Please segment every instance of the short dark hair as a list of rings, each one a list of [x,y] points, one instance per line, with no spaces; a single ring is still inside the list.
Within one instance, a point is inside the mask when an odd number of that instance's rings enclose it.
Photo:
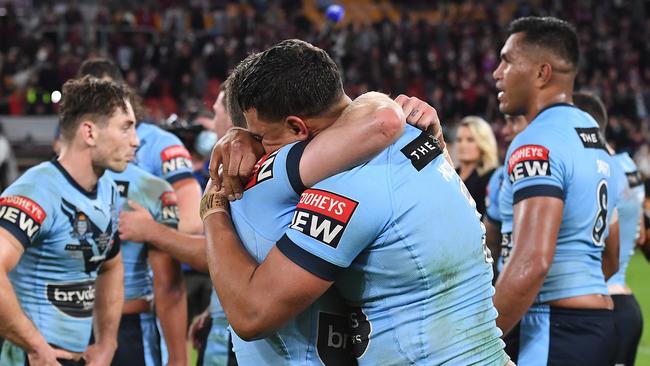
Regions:
[[[224,93],[224,98],[223,96],[222,102],[234,126],[242,128],[247,128],[247,122],[239,104],[237,100],[234,95],[235,91],[231,90],[235,87],[234,85],[235,81],[232,72],[222,85],[222,89]]]
[[[122,83],[124,80],[122,73],[118,66],[110,60],[105,58],[90,58],[83,62],[78,70],[77,77],[82,77],[88,75],[93,76],[100,79],[107,76],[113,80],[113,81]]]
[[[588,92],[577,92],[573,94],[573,102],[575,106],[592,116],[596,121],[598,123],[600,132],[605,136],[605,133],[608,122],[608,115],[607,110],[602,100],[595,94]]]
[[[59,119],[61,134],[62,138],[67,141],[71,141],[80,123],[84,119],[89,119],[98,124],[105,123],[115,112],[118,107],[126,113],[128,109],[126,102],[132,100],[132,94],[129,88],[123,84],[99,79],[89,76],[78,79],[70,79],[63,85],[63,89],[61,101],[59,105]]]
[[[524,42],[532,45],[539,46],[551,51],[559,57],[573,65],[574,70],[578,68],[580,57],[579,43],[575,28],[569,23],[563,20],[553,17],[539,17],[531,16],[516,19],[510,23],[508,30],[508,36],[517,33],[524,33]]]
[[[236,102],[243,112],[254,107],[261,118],[277,121],[291,115],[303,117],[311,117],[319,115],[331,108],[344,94],[340,72],[336,64],[325,51],[301,40],[291,39],[281,42],[262,52],[252,54],[238,64],[232,72],[228,97],[232,102]],[[231,110],[231,117],[235,115]]]

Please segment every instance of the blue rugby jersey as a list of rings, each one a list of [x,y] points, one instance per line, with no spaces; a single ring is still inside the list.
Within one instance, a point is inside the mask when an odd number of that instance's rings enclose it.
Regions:
[[[500,198],[503,237],[510,238],[513,224],[513,205],[529,197],[542,196],[556,197],[565,201],[554,260],[535,302],[543,303],[559,299],[590,294],[608,294],[601,267],[604,240],[608,233],[608,223],[616,203],[618,188],[612,167],[615,163],[606,148],[595,121],[586,113],[568,104],[557,104],[544,109],[513,141],[508,150],[504,167],[504,177]],[[509,248],[516,244],[509,240],[502,251],[501,266],[508,260]]]
[[[620,240],[619,271],[608,280],[607,284],[613,284],[626,285],[626,272],[629,262],[634,252],[636,239],[639,235],[641,214],[645,197],[645,190],[642,178],[634,162],[627,153],[622,153],[613,156],[614,160],[620,165],[625,174],[625,179],[622,184],[624,188],[621,199],[619,201],[617,207],[619,218],[619,234]]]
[[[489,180],[487,188],[486,201],[486,215],[488,219],[499,224],[501,223],[499,208],[499,196],[503,179],[503,167],[501,166],[496,168]]]
[[[2,193],[0,200],[0,226],[10,232],[24,247],[24,252],[17,266],[8,275],[22,308],[48,343],[73,352],[83,352],[86,348],[91,334],[93,305],[95,296],[95,282],[98,271],[104,261],[118,255],[120,246],[117,232],[119,212],[119,198],[116,186],[107,174],[100,178],[94,191],[88,192],[78,185],[57,161],[42,163],[30,169]],[[5,365],[23,364],[24,353],[5,340],[0,364]]]
[[[232,331],[233,344],[238,363],[243,366],[250,365],[352,365],[356,364],[350,350],[352,346],[348,332],[347,309],[335,289],[330,289],[316,302],[281,329],[264,339],[245,343]],[[297,171],[288,171],[286,166],[296,164],[306,143],[299,143],[290,145],[264,157],[258,163],[253,178],[247,185],[242,199],[231,203],[231,212],[234,225],[245,248],[258,262],[262,262],[271,249],[280,238],[290,223],[299,195],[302,189]]]
[[[154,125],[147,123],[140,123],[136,130],[140,143],[136,151],[136,165],[148,172],[172,184],[177,181],[186,178],[192,178],[193,167],[190,154],[177,136]]]
[[[146,208],[156,221],[165,225],[175,228],[178,223],[178,214],[176,204],[176,196],[170,184],[159,178],[130,163],[124,172],[118,173],[109,171],[108,175],[115,181],[121,198],[121,210],[129,210],[127,201],[132,200]],[[124,278],[125,300],[143,298],[149,300],[153,297],[153,284],[151,276],[151,269],[147,260],[147,247],[141,243],[136,243],[125,240],[122,244],[122,258],[124,265]]]
[[[484,243],[484,231],[472,199],[460,178],[444,158],[433,136],[407,125],[405,131],[398,140],[369,162],[322,181],[302,193],[289,228],[277,246],[290,260],[323,279],[332,281],[351,308],[349,320],[352,334],[352,351],[361,365],[400,365],[407,364],[430,365],[504,365],[508,360],[495,320],[498,315],[491,300],[493,296],[491,259]],[[289,172],[298,170],[296,162]]]

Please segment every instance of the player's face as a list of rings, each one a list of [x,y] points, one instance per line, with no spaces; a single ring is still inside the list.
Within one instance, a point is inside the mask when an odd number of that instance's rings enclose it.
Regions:
[[[524,116],[520,115],[517,116],[505,115],[505,124],[502,130],[502,135],[504,136],[504,140],[509,143],[522,131],[526,128],[528,124],[526,119]]]
[[[501,62],[493,74],[498,92],[499,108],[502,113],[513,115],[525,115],[531,100],[532,92],[534,86],[533,81],[534,76],[532,64],[526,55],[522,41],[523,33],[516,33],[508,37],[501,51]]]
[[[464,126],[460,126],[457,131],[455,142],[454,146],[456,150],[456,156],[459,161],[464,162],[471,163],[479,161],[481,153],[474,136],[469,128]]]
[[[291,130],[285,123],[268,121],[258,118],[257,111],[253,108],[243,112],[248,125],[248,130],[261,142],[267,154],[275,151],[288,144],[298,141],[296,134],[291,132]]]
[[[109,169],[113,171],[120,172],[125,170],[129,161],[133,160],[135,156],[135,150],[139,143],[135,127],[135,116],[131,104],[127,101],[127,110],[125,113],[121,108],[117,108],[113,114],[104,125],[96,126],[97,136],[93,160],[96,166],[103,169]]]

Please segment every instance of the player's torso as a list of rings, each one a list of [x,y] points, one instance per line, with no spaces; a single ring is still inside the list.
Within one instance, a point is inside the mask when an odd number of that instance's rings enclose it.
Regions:
[[[407,125],[406,131],[398,141],[370,162],[321,182],[326,195],[329,183],[339,193],[344,192],[337,200],[347,200],[346,205],[357,212],[373,212],[387,217],[384,227],[375,241],[360,252],[349,268],[341,273],[335,285],[352,307],[351,326],[356,334],[353,339],[354,352],[361,364],[441,364],[447,362],[461,364],[477,362],[487,364],[503,356],[502,345],[495,323],[496,313],[491,301],[494,291],[491,285],[492,271],[483,243],[484,232],[473,202],[460,178],[443,157],[431,136]],[[336,245],[336,238],[327,244],[325,235],[320,238],[325,245]],[[373,208],[378,200],[389,203]],[[300,201],[317,200],[303,195]],[[362,205],[369,205],[370,209],[360,210]],[[349,226],[341,231],[355,229]],[[474,335],[469,342],[468,334]]]
[[[620,240],[619,263],[619,271],[608,280],[607,284],[616,284],[625,285],[626,272],[629,261],[634,252],[636,238],[639,233],[640,225],[640,220],[643,202],[645,198],[645,191],[642,178],[634,162],[627,153],[614,155],[614,160],[620,165],[625,174],[624,189],[621,197],[618,202],[617,207],[619,218],[619,234]]]
[[[347,308],[342,299],[335,289],[330,289],[313,304],[280,330],[265,339],[251,342],[244,342],[233,333],[234,348],[240,365],[258,365],[262,364],[277,365],[346,365],[357,364],[347,350],[350,346],[348,331]],[[242,199],[231,204],[233,223],[245,248],[258,262],[262,262],[274,245],[282,236],[289,225],[299,196],[293,189],[287,177],[286,168],[286,159],[289,148],[284,148],[262,159],[259,163],[253,179],[249,183]]]
[[[49,341],[66,348],[81,351],[86,347],[79,343],[79,332],[86,335],[89,330],[95,294],[94,285],[98,269],[112,249],[117,228],[118,211],[117,192],[111,180],[105,176],[100,178],[95,195],[84,193],[71,184],[71,178],[67,177],[50,162],[39,165],[19,179],[16,184],[44,185],[48,187],[49,220],[36,236],[33,244],[27,247],[18,264],[9,275],[23,309]],[[8,209],[4,214],[11,215]]]
[[[563,177],[564,205],[554,260],[538,297],[537,302],[545,302],[563,298],[606,291],[600,263],[604,239],[608,232],[608,220],[612,213],[615,200],[612,196],[617,183],[612,172],[613,161],[606,148],[595,121],[585,113],[571,106],[557,105],[544,111],[514,140],[507,153],[506,169],[500,197],[500,210],[503,221],[502,228],[505,243],[510,249],[514,245],[511,239],[513,220],[513,184],[518,181],[525,182],[527,178],[551,177],[553,173]],[[505,262],[510,257],[503,255],[501,260]],[[562,161],[561,168],[555,162]],[[552,172],[552,169],[562,169],[558,172]],[[509,254],[508,250],[501,253]]]

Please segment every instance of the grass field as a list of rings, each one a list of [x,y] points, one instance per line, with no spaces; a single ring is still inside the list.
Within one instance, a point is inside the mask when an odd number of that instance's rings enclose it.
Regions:
[[[637,354],[636,363],[637,366],[650,366],[650,263],[647,262],[641,253],[637,252],[632,258],[628,271],[627,282],[633,290],[637,300],[640,304],[644,319],[644,328],[642,337]]]

